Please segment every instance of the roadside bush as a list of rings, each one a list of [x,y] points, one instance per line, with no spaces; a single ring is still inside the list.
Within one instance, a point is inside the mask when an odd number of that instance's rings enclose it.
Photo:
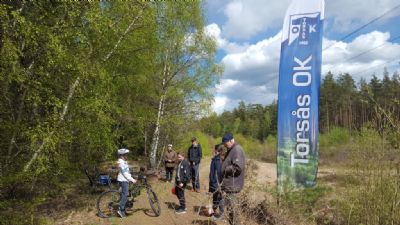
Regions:
[[[348,153],[351,143],[352,138],[351,134],[349,130],[345,128],[335,127],[328,132],[323,134],[320,134],[319,139],[319,146],[320,152],[319,150],[320,162],[322,164],[327,164],[348,163]]]
[[[390,147],[389,143],[384,139],[374,130],[363,128],[360,133],[356,138],[353,147],[351,157],[353,161],[352,169],[355,176],[359,178],[359,185],[353,187],[349,187],[338,202],[338,214],[342,220],[342,224],[378,224],[382,225],[389,224],[400,224],[400,165],[398,159],[399,151],[395,152]]]

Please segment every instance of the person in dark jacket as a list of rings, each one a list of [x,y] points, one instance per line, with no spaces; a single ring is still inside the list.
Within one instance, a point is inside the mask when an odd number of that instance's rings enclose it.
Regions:
[[[188,159],[191,167],[192,181],[192,185],[193,191],[200,192],[199,167],[202,157],[202,150],[201,146],[197,141],[196,137],[191,138],[192,144],[189,148],[188,151]]]
[[[222,191],[225,192],[224,202],[229,213],[229,218],[228,220],[231,225],[236,225],[240,224],[239,218],[240,208],[240,203],[238,199],[238,195],[242,190],[244,185],[245,167],[245,155],[242,147],[237,143],[235,141],[231,133],[226,133],[222,139],[222,143],[227,149],[224,160],[221,166],[221,175],[220,179],[222,183],[221,186]]]
[[[166,182],[172,182],[173,171],[176,165],[175,162],[177,158],[176,152],[172,149],[172,144],[168,144],[168,148],[164,155],[164,159],[166,174]]]
[[[176,209],[176,213],[178,214],[182,214],[186,213],[185,197],[184,192],[186,186],[190,179],[190,166],[188,161],[186,161],[184,155],[181,153],[177,153],[178,161],[179,163],[176,170],[175,187],[175,192],[180,204],[180,206]]]
[[[220,154],[222,150],[223,145],[215,145],[214,150],[214,156],[211,161],[209,179],[209,192],[212,194],[213,198],[213,217],[212,215],[213,220],[223,220],[224,206],[219,179],[221,175],[221,158]],[[216,213],[216,211],[219,207],[219,213]]]

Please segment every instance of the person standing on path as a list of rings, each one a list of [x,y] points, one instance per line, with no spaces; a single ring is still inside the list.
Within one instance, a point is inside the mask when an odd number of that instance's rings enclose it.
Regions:
[[[182,214],[186,213],[186,210],[185,197],[184,193],[187,183],[190,179],[190,167],[189,162],[185,160],[185,158],[183,154],[178,152],[177,154],[179,163],[176,170],[175,185],[175,192],[177,197],[179,201],[180,206],[174,211],[178,214]]]
[[[238,194],[240,193],[243,188],[244,184],[245,168],[245,164],[246,160],[243,148],[237,143],[235,141],[231,133],[228,133],[223,136],[222,140],[222,144],[227,148],[227,152],[224,158],[224,160],[221,166],[221,176],[220,178],[222,191],[225,193],[224,200],[225,205],[227,209],[229,218],[228,219],[230,225],[240,225],[240,203],[238,198]]]
[[[174,169],[176,164],[175,163],[176,158],[177,160],[177,155],[175,151],[172,148],[172,144],[168,144],[167,151],[164,155],[165,168],[166,172],[166,182],[172,182],[172,178]]]
[[[199,171],[199,165],[201,161],[202,157],[202,150],[201,146],[197,141],[196,137],[191,138],[192,144],[189,148],[188,151],[188,158],[190,165],[191,169],[191,173],[192,185],[193,191],[200,192],[200,188]]]
[[[220,184],[219,180],[221,175],[221,158],[220,154],[222,150],[223,145],[215,145],[214,150],[214,156],[211,161],[210,167],[209,182],[209,193],[212,194],[213,202],[213,212],[212,219],[215,220],[223,220],[224,216],[223,217],[224,211],[224,204],[221,191]],[[219,212],[217,213],[217,209],[219,209]]]
[[[119,207],[117,213],[121,218],[126,217],[125,208],[125,207],[128,197],[129,182],[136,183],[136,179],[132,178],[131,174],[129,170],[129,166],[127,162],[127,153],[129,153],[129,150],[123,148],[118,150],[118,164],[119,172],[117,177],[117,181],[119,182],[121,189],[121,197]]]

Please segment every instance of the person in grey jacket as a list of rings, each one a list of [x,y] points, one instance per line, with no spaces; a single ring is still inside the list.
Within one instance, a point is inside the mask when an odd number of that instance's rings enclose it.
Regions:
[[[164,155],[164,159],[166,174],[166,182],[172,182],[173,171],[176,165],[175,160],[176,162],[177,156],[176,152],[172,149],[172,144],[168,144],[168,148]]]
[[[222,184],[221,183],[221,188],[224,193],[225,191],[225,196],[224,200],[229,216],[228,220],[231,225],[236,225],[240,224],[239,218],[240,210],[240,203],[238,200],[238,195],[242,190],[244,185],[245,169],[245,165],[246,161],[244,151],[242,147],[237,143],[235,141],[231,133],[228,133],[223,136],[222,140],[222,144],[227,148],[227,152],[225,156],[224,160],[221,166],[221,175],[220,179]]]
[[[201,146],[197,141],[196,137],[194,137],[190,140],[192,141],[192,145],[189,147],[187,157],[188,155],[188,160],[190,164],[191,168],[192,180],[192,185],[193,191],[200,192],[199,167],[202,157],[202,150]]]

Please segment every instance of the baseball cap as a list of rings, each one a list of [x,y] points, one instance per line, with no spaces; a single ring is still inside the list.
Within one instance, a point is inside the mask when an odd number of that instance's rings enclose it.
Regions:
[[[232,133],[228,133],[224,135],[222,139],[222,144],[224,144],[229,141],[233,139],[233,137]]]

